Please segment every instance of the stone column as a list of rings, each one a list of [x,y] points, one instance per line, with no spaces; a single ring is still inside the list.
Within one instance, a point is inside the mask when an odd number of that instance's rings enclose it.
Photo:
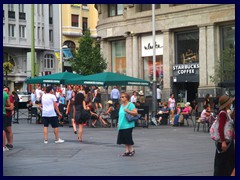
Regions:
[[[133,63],[133,77],[139,78],[139,62],[138,58],[139,60],[138,55],[138,38],[137,36],[133,36],[133,47],[132,45],[133,49],[132,59]]]
[[[207,93],[210,94],[210,97],[214,97],[221,92],[221,89],[210,80],[210,76],[215,76],[215,72],[217,65],[217,47],[218,49],[217,42],[217,37],[215,32],[215,28],[213,24],[206,24],[199,27],[199,80],[198,97],[200,98],[204,98]]]
[[[200,27],[199,28],[199,87],[203,87],[207,85],[206,77],[207,63],[206,65],[207,55],[207,39],[206,26],[202,26]]]
[[[129,76],[133,76],[133,41],[132,43],[133,37],[131,35],[127,37],[126,40],[126,75]],[[126,87],[127,91],[132,91],[133,87],[132,86],[128,86]]]
[[[167,101],[171,92],[172,92],[171,85],[172,68],[173,62],[174,53],[173,48],[173,40],[171,32],[168,30],[163,30],[163,82],[162,97],[162,101]]]

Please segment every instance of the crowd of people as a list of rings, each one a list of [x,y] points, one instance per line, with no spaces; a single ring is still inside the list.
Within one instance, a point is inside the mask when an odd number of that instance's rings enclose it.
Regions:
[[[110,94],[110,100],[107,100],[106,107],[102,105],[101,92],[99,88],[95,86],[91,87],[74,85],[68,85],[67,87],[49,86],[41,88],[41,85],[38,85],[35,90],[32,90],[31,99],[28,103],[29,107],[37,106],[39,110],[40,118],[44,126],[44,143],[48,145],[48,128],[50,124],[54,130],[55,139],[55,143],[64,143],[64,140],[60,138],[58,130],[59,122],[63,115],[65,113],[71,121],[74,134],[77,134],[77,138],[80,143],[83,141],[83,130],[87,120],[91,120],[90,126],[95,128],[97,122],[101,123],[103,127],[111,127],[109,120],[113,111],[117,112],[117,125],[118,131],[117,144],[125,144],[125,151],[121,156],[132,156],[135,154],[134,143],[132,135],[133,129],[135,126],[135,122],[130,122],[125,118],[125,113],[128,113],[133,116],[138,114],[137,107],[145,104],[146,100],[143,91],[134,91],[131,96],[125,92],[121,93],[115,85]],[[212,123],[210,116],[214,111],[220,118],[219,133],[222,141],[216,144],[216,151],[214,163],[214,176],[235,174],[235,153],[234,142],[229,142],[224,139],[224,126],[230,116],[235,121],[235,99],[225,95],[216,97],[211,105],[209,94],[207,94],[203,104],[202,110],[200,114],[200,119],[207,122],[209,128]],[[162,93],[158,91],[158,102],[159,108],[156,115],[157,125],[166,124],[167,119],[169,118],[171,124],[174,125],[179,124],[191,114],[195,113],[196,117],[198,114],[198,104],[195,99],[192,103],[186,102],[183,108],[177,104],[173,94],[171,94],[167,102],[161,102]],[[15,93],[10,94],[10,90],[8,87],[4,87],[3,92],[3,152],[13,148],[13,133],[11,127],[15,104]],[[59,108],[61,104],[66,106],[65,112],[61,112]]]

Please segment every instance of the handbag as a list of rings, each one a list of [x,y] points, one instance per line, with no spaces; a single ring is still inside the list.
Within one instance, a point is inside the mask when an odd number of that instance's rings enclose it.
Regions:
[[[134,115],[134,116],[126,112],[125,115],[126,118],[128,122],[135,122],[141,117],[138,115]],[[129,106],[129,105],[128,104],[128,106]],[[128,107],[127,106],[127,108],[128,108]]]
[[[231,142],[233,140],[234,132],[234,123],[232,119],[230,118],[228,114],[225,115],[227,115],[227,119],[226,123],[224,127],[224,136],[226,141]],[[221,141],[218,129],[219,127],[219,115],[222,113],[226,113],[223,111],[221,111],[214,122],[213,123],[210,128],[210,131],[211,139],[217,142],[220,142],[221,144]]]
[[[133,116],[128,113],[126,113],[125,116],[129,123],[130,122],[134,122],[132,121],[136,122],[140,117],[139,115],[135,115]]]

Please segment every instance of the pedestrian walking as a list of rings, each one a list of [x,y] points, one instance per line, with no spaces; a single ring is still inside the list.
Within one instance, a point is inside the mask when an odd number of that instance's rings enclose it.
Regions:
[[[118,102],[120,98],[120,93],[116,86],[114,86],[111,92],[110,97],[113,102],[114,103],[118,103]]]
[[[57,112],[60,117],[62,117],[62,115],[59,110],[56,101],[57,103],[57,99],[56,96],[52,93],[54,93],[52,86],[48,86],[46,89],[46,94],[43,94],[42,97],[42,118],[44,126],[44,143],[47,144],[48,142],[48,127],[50,123],[51,125],[54,130],[55,139],[55,143],[62,143],[65,141],[59,138],[58,125],[58,118],[56,114],[56,113]],[[56,110],[56,112],[54,111]]]
[[[137,110],[134,104],[130,102],[129,103],[130,98],[129,94],[125,93],[122,93],[121,96],[121,100],[122,104],[119,111],[118,130],[117,144],[125,144],[125,153],[122,154],[122,156],[133,156],[135,153],[135,151],[133,147],[134,143],[133,141],[132,134],[133,129],[135,126],[135,122],[130,122],[126,119],[125,114],[128,113],[134,116],[135,115],[137,115]]]
[[[77,134],[76,127],[76,123],[74,115],[74,111],[75,97],[77,93],[75,90],[75,87],[74,90],[72,92],[71,98],[69,100],[67,106],[66,114],[69,114],[69,118],[71,122],[68,124],[72,123],[74,134]]]
[[[231,105],[234,100],[234,98],[230,98],[229,96],[225,95],[224,95],[219,98],[219,106],[220,104],[219,111],[219,115],[218,113],[219,119],[219,127],[218,129],[221,142],[217,142],[214,163],[214,176],[230,176],[235,166],[235,153],[234,142],[232,141],[226,141],[225,138],[224,131],[224,127],[227,121],[228,117],[227,110],[229,110]]]
[[[74,115],[76,123],[79,127],[78,132],[78,138],[79,142],[82,142],[83,128],[84,125],[88,119],[89,117],[90,119],[90,114],[87,113],[87,111],[86,102],[85,102],[83,93],[77,93],[75,97],[74,111]]]
[[[173,123],[174,119],[174,115],[176,104],[173,92],[170,96],[170,98],[168,100],[168,106],[170,110],[170,123],[173,124],[175,123]]]
[[[7,122],[5,121],[7,121],[6,116],[6,108],[4,107],[8,106],[12,106],[11,105],[8,94],[4,91],[3,92],[3,151],[7,151],[9,150],[6,146],[6,132],[5,130],[7,126]]]
[[[7,106],[5,107],[6,109],[6,120],[5,122],[6,128],[4,129],[6,134],[7,142],[6,146],[9,150],[13,148],[13,139],[12,126],[11,128],[12,124],[12,118],[14,111],[14,100],[13,95],[12,97],[10,93],[10,89],[9,87],[5,87],[3,90],[9,95],[10,105],[11,106]]]

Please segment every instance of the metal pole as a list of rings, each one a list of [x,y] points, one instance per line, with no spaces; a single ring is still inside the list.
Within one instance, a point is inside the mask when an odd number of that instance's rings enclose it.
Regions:
[[[31,4],[31,77],[33,78],[35,75],[35,40],[34,25],[34,4]]]
[[[60,44],[60,53],[59,51],[60,55],[59,70],[59,72],[61,72],[63,71],[63,59],[62,44],[62,6],[63,5],[59,4],[59,25],[60,33],[59,31],[60,37],[59,36]]]
[[[152,29],[153,45],[153,75],[152,92],[152,118],[155,118],[157,107],[156,108],[157,103],[156,88],[157,90],[156,74],[156,49],[155,45],[156,41],[155,32],[155,4],[152,4]]]

